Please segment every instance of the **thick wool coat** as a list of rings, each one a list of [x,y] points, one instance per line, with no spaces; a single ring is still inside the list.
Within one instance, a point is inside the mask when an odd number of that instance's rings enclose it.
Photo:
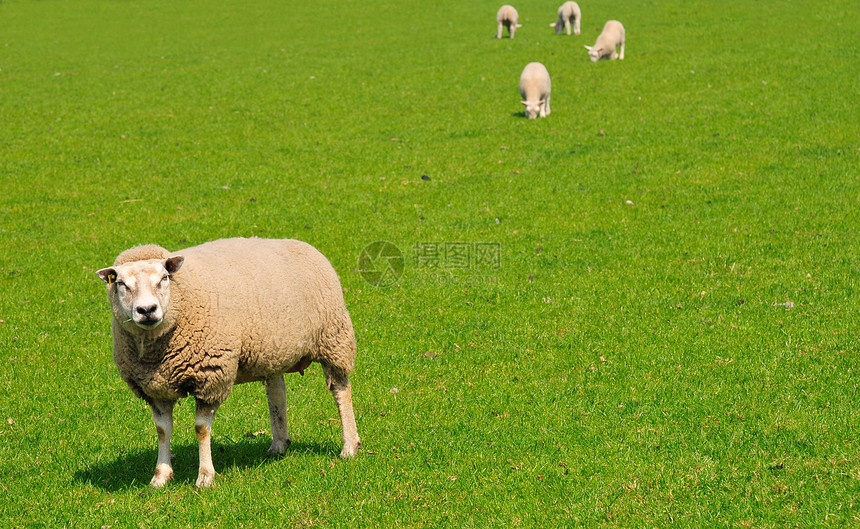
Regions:
[[[248,239],[223,239],[171,253],[156,245],[140,246],[123,252],[116,259],[114,266],[134,261],[184,256],[184,264],[171,278],[169,303],[162,324],[149,331],[113,316],[114,359],[122,377],[137,396],[149,402],[153,399],[171,400],[191,395],[208,404],[219,404],[227,398],[234,384],[261,380],[287,372],[301,372],[312,362],[324,362],[339,374],[348,375],[354,367],[356,347],[352,324],[345,304],[339,279],[328,260],[309,244],[294,240]],[[111,304],[116,307],[116,285],[108,287]]]

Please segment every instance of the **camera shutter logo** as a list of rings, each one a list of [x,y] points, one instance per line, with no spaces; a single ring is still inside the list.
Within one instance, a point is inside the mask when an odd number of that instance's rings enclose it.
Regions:
[[[387,241],[376,241],[364,247],[360,253],[358,261],[358,270],[363,279],[373,286],[383,288],[393,285],[403,274],[404,266],[404,259],[401,251],[394,244]]]

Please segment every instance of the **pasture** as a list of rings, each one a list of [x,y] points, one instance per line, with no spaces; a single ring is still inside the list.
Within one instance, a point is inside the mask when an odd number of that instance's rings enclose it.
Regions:
[[[1,0],[0,9],[0,524],[5,527],[757,527],[860,527],[860,82],[860,4],[855,0],[825,2],[664,0],[657,2],[582,2],[582,36],[557,36],[550,26],[561,0],[516,4],[522,26],[514,39],[494,39],[498,2],[333,1]],[[156,461],[156,433],[147,407],[123,384],[111,359],[110,313],[103,285],[94,273],[127,247],[153,242],[172,250],[230,236],[289,237],[310,242],[326,255],[340,275],[359,344],[352,389],[363,449],[355,460],[341,461],[338,413],[318,367],[286,378],[292,445],[285,457],[268,458],[269,426],[263,384],[238,385],[213,422],[215,486],[207,491],[194,488],[198,460],[191,400],[177,408],[173,445],[176,479],[161,490],[147,488]],[[552,114],[535,122],[524,118],[516,83],[525,63],[543,62],[552,76]],[[625,60],[590,63],[586,52],[607,19],[620,19],[628,32]]]

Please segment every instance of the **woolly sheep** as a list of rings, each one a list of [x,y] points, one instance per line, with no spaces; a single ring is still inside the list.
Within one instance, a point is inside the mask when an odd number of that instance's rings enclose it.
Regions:
[[[522,25],[518,23],[518,14],[515,8],[510,5],[503,5],[497,13],[497,33],[496,38],[501,40],[502,36],[503,27],[507,28],[511,39],[513,39],[515,34],[516,29],[522,27]]]
[[[625,30],[622,24],[615,20],[609,20],[605,25],[601,33],[593,46],[585,46],[592,62],[606,58],[613,59],[624,59],[625,38]],[[620,45],[620,54],[616,52],[616,47]]]
[[[566,30],[567,35],[571,36],[571,21],[573,25],[573,33],[580,36],[581,12],[579,5],[573,1],[568,1],[561,5],[558,10],[558,20],[554,23],[549,25],[555,28],[556,34],[561,35],[563,29]]]
[[[137,246],[119,254],[113,266],[96,271],[106,285],[112,311],[113,357],[121,375],[133,392],[150,405],[158,436],[158,457],[152,487],[164,486],[173,476],[170,451],[174,403],[179,399],[191,395],[196,399],[195,431],[199,442],[199,473],[195,485],[208,488],[215,475],[210,449],[211,428],[215,412],[228,396],[234,384],[261,380],[266,388],[272,434],[270,453],[282,454],[290,443],[287,420],[284,373],[303,372],[311,362],[319,362],[339,410],[343,439],[342,458],[354,456],[360,447],[353,409],[349,376],[354,366],[356,347],[354,333],[337,274],[323,255],[306,243],[294,240],[238,239],[218,240],[172,253],[156,245]]]
[[[524,69],[521,75],[519,83],[519,89],[522,99],[522,103],[525,107],[525,115],[530,119],[534,119],[539,116],[544,117],[550,114],[550,101],[551,83],[549,74],[544,65],[538,62],[530,62]]]

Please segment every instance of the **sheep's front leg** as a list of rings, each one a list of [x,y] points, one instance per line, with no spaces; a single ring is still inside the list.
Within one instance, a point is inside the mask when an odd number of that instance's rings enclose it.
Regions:
[[[579,35],[581,34],[581,27],[580,18],[576,18],[574,22],[574,34],[578,36]]]
[[[622,41],[620,45],[620,50],[619,59],[622,60],[624,59],[624,55],[625,43]]]
[[[272,443],[268,451],[271,454],[283,454],[291,442],[289,437],[288,426],[286,415],[286,401],[284,376],[281,373],[268,378],[264,382],[266,389],[270,418],[270,423],[272,435]]]
[[[343,448],[340,454],[340,458],[347,458],[355,456],[361,445],[357,430],[352,401],[351,387],[348,376],[339,374],[328,366],[324,364],[323,368],[328,386],[333,395],[337,405],[341,422],[343,439]]]
[[[207,487],[211,486],[215,476],[215,472],[211,454],[211,429],[215,414],[220,404],[209,404],[197,399],[196,404],[195,430],[199,444],[199,471],[196,483],[196,487]]]
[[[497,39],[501,39],[502,38],[503,24],[504,23],[500,22],[497,25],[497,33],[496,37]]]
[[[171,401],[153,400],[150,404],[152,409],[152,413],[158,436],[158,453],[155,473],[150,483],[153,487],[161,487],[167,483],[173,476],[173,471],[171,462],[170,447],[173,424],[173,410],[175,401]]]

